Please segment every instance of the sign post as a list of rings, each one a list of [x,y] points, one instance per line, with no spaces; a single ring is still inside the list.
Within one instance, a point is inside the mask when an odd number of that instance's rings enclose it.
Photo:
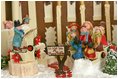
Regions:
[[[69,54],[68,50],[68,46],[48,46],[47,49],[47,54],[51,56],[56,56],[56,57],[58,61],[58,66],[59,68],[56,72],[56,74],[60,74],[58,75],[63,74],[65,73],[63,69],[65,61],[66,61],[67,57]]]

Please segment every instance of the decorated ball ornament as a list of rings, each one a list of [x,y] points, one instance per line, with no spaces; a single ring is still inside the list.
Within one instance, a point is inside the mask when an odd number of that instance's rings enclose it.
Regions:
[[[30,51],[34,50],[33,49],[33,46],[32,45],[28,45],[27,49]]]
[[[59,73],[58,69],[59,71],[58,63],[52,63],[47,66],[55,69],[55,74],[56,78],[68,78],[72,77],[72,73],[69,68],[69,67],[65,65],[63,67],[63,71],[65,72],[61,73],[63,72]]]

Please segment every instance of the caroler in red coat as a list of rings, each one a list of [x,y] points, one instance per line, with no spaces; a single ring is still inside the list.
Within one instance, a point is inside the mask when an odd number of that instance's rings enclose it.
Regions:
[[[105,34],[105,23],[106,22],[102,21],[100,23],[99,29],[100,28],[102,34],[101,43],[104,45],[108,45]]]
[[[104,45],[108,45],[105,34],[105,30],[104,27],[100,26],[99,27],[100,29],[102,34],[101,41],[102,44]]]
[[[93,41],[92,40],[91,38],[93,26],[91,22],[89,21],[85,21],[82,26],[80,30],[81,34],[80,35],[80,40],[83,42],[89,43]]]
[[[81,34],[80,32],[80,40],[83,42],[92,42],[91,36],[90,35],[86,27],[82,26],[80,30]]]

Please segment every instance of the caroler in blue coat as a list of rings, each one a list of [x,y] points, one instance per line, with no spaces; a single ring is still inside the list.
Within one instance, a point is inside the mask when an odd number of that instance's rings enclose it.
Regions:
[[[25,32],[21,29],[18,29],[19,26],[20,28],[20,24],[21,26],[19,19],[18,21],[14,21],[14,32],[13,45],[13,49],[18,50],[19,50],[21,46],[24,33]]]
[[[73,59],[77,59],[84,58],[84,55],[82,51],[82,44],[80,40],[79,41],[77,37],[75,37],[70,43],[71,46],[75,49],[75,53],[72,55]]]

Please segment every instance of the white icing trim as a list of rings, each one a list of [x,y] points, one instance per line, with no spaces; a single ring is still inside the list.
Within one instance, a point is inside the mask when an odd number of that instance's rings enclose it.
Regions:
[[[46,23],[51,22],[53,22],[53,18],[52,7],[52,2],[48,5],[44,4],[44,14],[45,12],[44,17],[45,15],[44,19]]]
[[[3,20],[4,22],[6,19],[6,10],[5,5],[5,1],[2,1],[1,4],[1,17],[2,15],[1,20],[1,29],[5,29],[4,28]]]
[[[101,3],[99,4],[100,5],[96,4],[95,0],[93,3],[93,20],[101,20],[101,14],[102,12],[101,7],[102,9]]]
[[[86,8],[83,1],[81,1],[80,9],[81,19],[81,26],[85,21],[85,10]]]
[[[113,29],[112,31],[112,35],[113,41],[112,42],[116,44],[117,44],[117,25],[112,25]]]
[[[101,16],[93,16],[93,20],[101,20]]]
[[[30,22],[29,23],[30,27],[37,28],[37,23],[36,10],[35,1],[28,1],[29,14]],[[35,30],[33,34],[35,36],[33,38],[37,36],[37,30]]]
[[[106,30],[107,37],[107,40],[110,41],[111,41],[111,27],[110,14],[110,5],[111,4],[107,3],[103,6],[105,7],[105,11],[106,21],[106,28],[107,32]]]
[[[62,35],[61,22],[61,5],[58,5],[56,8],[56,12],[57,12],[56,16],[57,20],[57,38],[58,44],[62,44]]]
[[[19,7],[19,1],[12,1],[12,17],[13,19],[11,20],[18,20],[20,18],[19,15],[20,14]]]
[[[115,0],[114,3],[114,20],[117,20],[117,4]]]
[[[74,2],[71,6],[70,1],[68,1],[67,4],[67,21],[69,22],[76,21],[76,2]]]

